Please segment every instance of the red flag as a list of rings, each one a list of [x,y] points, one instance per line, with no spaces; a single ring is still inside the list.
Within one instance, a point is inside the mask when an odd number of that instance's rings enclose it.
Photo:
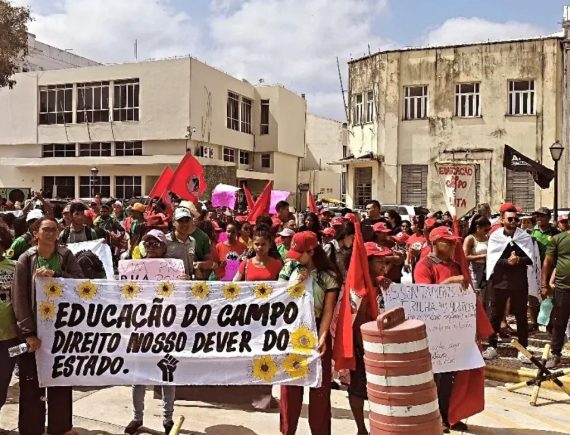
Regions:
[[[248,210],[250,211],[253,210],[254,205],[254,201],[252,197],[251,193],[248,187],[244,184],[242,187],[243,190],[246,198]]]
[[[318,210],[315,201],[314,197],[311,191],[309,191],[308,194],[308,207],[310,212],[314,213],[318,213]]]
[[[168,192],[168,188],[174,174],[174,171],[168,166],[166,166],[157,180],[149,194],[149,198],[160,198],[164,200],[167,196]]]
[[[250,223],[254,224],[257,218],[265,215],[269,215],[270,204],[271,200],[271,193],[273,185],[273,181],[269,181],[260,195],[254,205],[250,211],[247,219]]]
[[[371,319],[376,319],[378,315],[378,310],[376,300],[376,293],[375,288],[372,284],[369,273],[368,264],[360,223],[354,215],[349,215],[350,220],[355,224],[355,235],[353,244],[351,260],[348,269],[337,322],[333,350],[333,356],[336,370],[345,369],[355,369],[355,363],[353,337],[353,327],[350,298],[350,292],[354,291],[360,296],[368,299],[368,313]]]
[[[187,153],[179,164],[173,175],[169,185],[169,190],[174,193],[179,197],[185,200],[189,200],[193,202],[197,201],[202,193],[206,190],[206,182],[204,176],[204,172],[203,168],[196,158],[189,153]]]

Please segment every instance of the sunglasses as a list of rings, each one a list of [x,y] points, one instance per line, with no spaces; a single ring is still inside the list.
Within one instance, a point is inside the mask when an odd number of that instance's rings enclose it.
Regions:
[[[159,248],[163,245],[159,242],[144,242],[144,246],[147,248]]]
[[[511,217],[507,218],[507,220],[509,223],[518,223],[520,219],[517,217]]]

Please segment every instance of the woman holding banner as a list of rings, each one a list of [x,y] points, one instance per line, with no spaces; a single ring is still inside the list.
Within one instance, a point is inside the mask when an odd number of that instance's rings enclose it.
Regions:
[[[21,255],[16,265],[16,271],[14,279],[12,302],[20,336],[25,338],[29,351],[19,357],[20,383],[19,434],[24,435],[40,435],[44,433],[46,407],[45,396],[48,404],[48,423],[47,432],[54,435],[76,435],[72,422],[72,387],[57,387],[39,388],[36,363],[34,354],[41,346],[41,342],[37,336],[37,314],[35,278],[44,277],[67,278],[83,278],[83,273],[71,251],[58,244],[58,224],[54,218],[42,217],[31,226],[33,236],[37,241],[37,246],[30,249]]]

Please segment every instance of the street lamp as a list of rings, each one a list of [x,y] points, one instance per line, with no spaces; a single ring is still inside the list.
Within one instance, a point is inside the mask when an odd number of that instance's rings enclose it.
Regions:
[[[97,167],[92,167],[90,170],[91,174],[90,181],[90,189],[91,197],[93,198],[95,197],[94,188],[93,186],[96,182],[96,178],[98,175],[99,171]]]
[[[562,156],[564,149],[563,145],[557,140],[557,141],[553,143],[549,149],[550,149],[551,156],[554,162],[554,173],[555,171],[554,178],[554,222],[556,226],[558,219],[558,163]]]

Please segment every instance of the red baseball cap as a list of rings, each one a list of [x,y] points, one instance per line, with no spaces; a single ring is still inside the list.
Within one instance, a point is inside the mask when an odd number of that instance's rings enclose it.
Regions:
[[[381,247],[375,243],[373,242],[367,242],[364,244],[366,251],[366,253],[367,257],[374,256],[380,256],[382,257],[389,256],[393,255],[391,250],[385,247]]]
[[[294,260],[298,260],[302,254],[306,252],[314,249],[318,246],[318,242],[316,234],[310,231],[304,231],[295,234],[292,239],[291,248],[287,253],[287,257]]]
[[[391,233],[393,231],[383,222],[379,222],[375,224],[374,224],[372,228],[373,228],[373,232]]]
[[[342,217],[334,217],[331,221],[331,225],[334,226],[340,226],[344,225],[345,219]]]
[[[431,232],[429,236],[430,242],[434,242],[442,239],[456,242],[456,241],[460,240],[460,237],[456,237],[447,226],[441,226],[436,228]]]
[[[425,229],[429,229],[434,228],[437,223],[437,219],[433,218],[428,218],[430,219],[426,219],[424,225]]]
[[[504,203],[500,206],[499,211],[500,213],[504,213],[509,211],[514,212],[519,212],[518,210],[521,208],[517,208],[513,203],[507,202],[508,203]]]
[[[401,244],[405,243],[409,240],[410,236],[406,233],[405,232],[401,232],[395,236],[392,237],[392,238],[396,243]]]
[[[321,234],[330,237],[335,237],[336,235],[336,231],[332,228],[325,228],[322,232],[321,230]]]

